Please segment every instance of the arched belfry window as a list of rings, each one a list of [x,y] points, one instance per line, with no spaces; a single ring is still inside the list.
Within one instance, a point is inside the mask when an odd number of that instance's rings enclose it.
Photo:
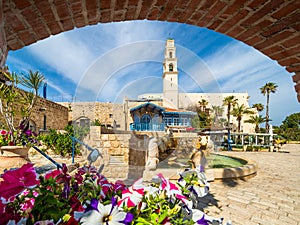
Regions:
[[[169,71],[172,72],[173,70],[173,64],[169,64]]]
[[[169,58],[173,58],[172,53],[173,52],[169,52]]]

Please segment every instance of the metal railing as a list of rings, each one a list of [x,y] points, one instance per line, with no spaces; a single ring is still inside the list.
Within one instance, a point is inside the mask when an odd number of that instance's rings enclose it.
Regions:
[[[33,148],[41,154],[50,161],[58,168],[56,169],[62,168],[62,165],[57,162],[54,160],[49,156],[41,150],[36,146],[33,146]]]
[[[72,164],[74,164],[75,152],[75,144],[78,143],[86,148],[90,151],[90,153],[87,158],[89,162],[90,165],[94,162],[100,157],[103,158],[102,152],[95,148],[93,148],[91,147],[80,140],[72,136],[71,135],[72,143]]]
[[[130,124],[130,130],[137,131],[163,131],[165,130],[165,126],[164,123],[155,124],[151,123],[132,123],[134,124]]]

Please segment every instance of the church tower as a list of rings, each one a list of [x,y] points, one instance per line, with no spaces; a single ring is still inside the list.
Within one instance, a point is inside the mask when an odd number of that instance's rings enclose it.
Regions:
[[[163,71],[163,98],[164,96],[163,102],[163,106],[178,109],[178,101],[179,103],[178,94],[178,73],[177,66],[176,49],[174,45],[174,40],[169,38],[166,42],[165,50],[164,54]]]

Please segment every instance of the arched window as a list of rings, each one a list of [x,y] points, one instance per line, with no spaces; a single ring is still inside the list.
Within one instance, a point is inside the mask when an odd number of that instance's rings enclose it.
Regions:
[[[141,122],[144,123],[149,124],[151,121],[151,116],[148,114],[144,114],[141,119]]]
[[[172,52],[169,52],[169,58],[174,58],[172,56]]]
[[[141,126],[141,130],[152,130],[151,121],[151,116],[148,114],[144,114],[141,118],[141,124],[142,122]]]
[[[34,132],[38,131],[36,129],[36,124],[33,120],[29,120],[29,129]]]
[[[90,126],[90,119],[86,117],[82,116],[78,118],[73,122],[73,125],[76,125],[82,127],[86,127]]]
[[[169,71],[172,72],[173,70],[173,64],[169,64]]]

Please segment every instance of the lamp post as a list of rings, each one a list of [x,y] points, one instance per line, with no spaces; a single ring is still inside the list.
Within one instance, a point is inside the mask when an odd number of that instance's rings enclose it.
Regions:
[[[227,143],[228,144],[227,147],[228,151],[232,151],[232,145],[231,147],[232,142],[230,132],[231,128],[231,124],[229,124],[227,128],[228,132]]]

